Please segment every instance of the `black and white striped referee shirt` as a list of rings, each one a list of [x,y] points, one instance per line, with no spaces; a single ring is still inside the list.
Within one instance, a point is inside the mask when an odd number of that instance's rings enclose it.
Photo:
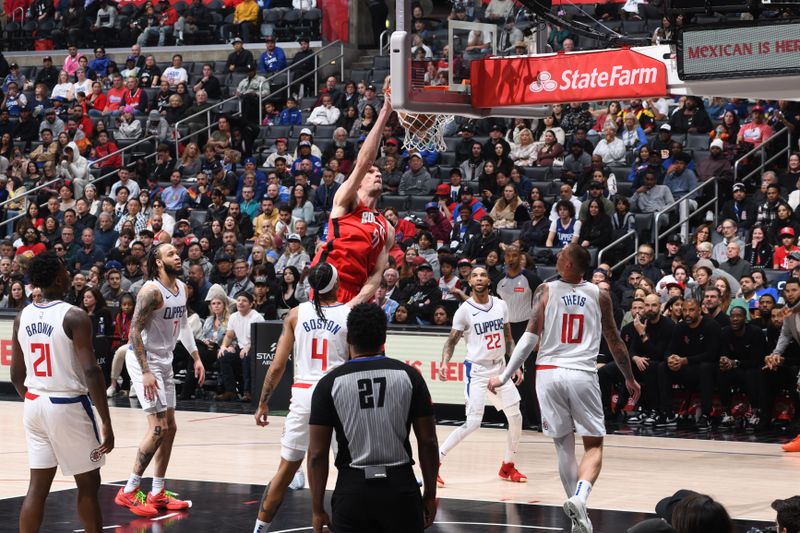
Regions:
[[[540,278],[532,272],[526,269],[522,269],[520,273],[513,277],[509,277],[507,273],[498,283],[496,290],[497,296],[506,302],[509,312],[509,323],[527,322],[530,319],[533,302],[533,295],[535,290],[542,282]]]
[[[408,364],[382,356],[358,358],[348,361],[327,374],[318,382],[313,395],[309,424],[335,427],[338,445],[336,467],[361,469],[374,466],[396,466],[413,463],[412,451],[408,439],[411,423],[414,419],[433,415],[433,404],[427,387],[420,373]]]

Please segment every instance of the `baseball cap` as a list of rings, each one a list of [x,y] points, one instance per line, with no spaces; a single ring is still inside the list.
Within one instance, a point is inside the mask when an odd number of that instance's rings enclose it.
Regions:
[[[788,226],[781,229],[780,234],[781,236],[788,235],[793,237],[795,236],[795,232],[793,228]]]
[[[130,55],[126,58],[126,62],[129,61],[131,61],[136,62],[137,60],[136,56]]]
[[[276,145],[278,143],[282,143],[286,144],[287,143],[287,139],[284,137],[280,137],[275,140]]]
[[[10,69],[15,69],[19,68],[18,64],[14,62],[11,62],[9,66]]]
[[[376,89],[374,85],[370,85],[366,87],[366,90],[372,91],[376,91]]]
[[[735,183],[733,186],[733,192],[744,191],[746,190],[745,185],[742,183]]]
[[[440,196],[449,196],[451,191],[450,190],[450,186],[447,184],[439,184],[436,189],[435,191],[435,195]]]
[[[671,496],[664,498],[657,503],[655,509],[656,515],[670,523],[671,523],[674,506],[687,497],[698,494],[697,492],[686,489],[682,489],[677,491]]]
[[[176,226],[179,225],[184,224],[191,225],[190,221],[187,219],[181,219],[176,222]]]
[[[310,142],[308,141],[302,141],[297,145],[300,147],[310,147],[312,146]]]
[[[430,209],[437,210],[438,208],[438,203],[434,201],[432,201],[425,204],[425,210],[432,210]]]
[[[422,159],[421,155],[417,152],[411,152],[413,153],[409,154],[409,159],[412,158],[416,157],[417,158]]]
[[[671,128],[672,129],[670,124],[662,124],[658,130],[669,131],[671,132]]]
[[[764,109],[761,105],[756,105],[751,109],[751,113],[755,112],[759,112],[763,113]]]
[[[497,131],[504,132],[505,130],[502,125],[498,124],[493,124],[490,128],[489,132],[493,131]]]
[[[233,262],[234,258],[228,254],[224,254],[217,257],[216,261],[217,263],[226,261],[229,262]]]
[[[800,261],[800,252],[796,251],[792,252],[788,255],[789,260],[790,259],[794,259],[792,260]]]
[[[398,140],[393,138],[391,138],[385,141],[386,146],[387,145],[389,145],[398,146],[399,144]]]
[[[673,244],[682,245],[682,239],[680,235],[676,234],[671,234],[667,240],[667,244]]]
[[[47,55],[43,57],[43,62],[46,61],[52,61],[52,57],[49,55]]]
[[[156,121],[160,120],[161,116],[158,110],[154,109],[150,111],[148,118],[152,121]]]
[[[301,239],[298,233],[292,233],[288,235],[287,240],[288,241],[292,241],[301,242]]]
[[[722,140],[720,139],[714,139],[710,144],[710,148],[718,147],[721,150],[725,149],[724,148],[724,144]]]
[[[475,131],[474,127],[471,124],[467,123],[460,128],[461,133],[462,132],[469,132],[474,133]]]
[[[608,276],[608,271],[604,269],[600,268],[597,268],[593,270],[593,274],[598,273],[602,274],[607,280]]]
[[[240,37],[236,37],[232,40],[231,44],[239,43],[243,43],[243,41]]]
[[[673,287],[677,287],[681,290],[685,290],[685,285],[681,282],[677,281],[674,281],[667,283],[665,288],[668,290],[669,289]]]
[[[308,135],[313,136],[313,135],[312,131],[308,128],[307,127],[302,129],[301,130],[299,134],[300,135]]]
[[[467,186],[463,186],[460,191],[460,195],[462,196],[466,194],[472,195],[474,194],[471,188],[472,187]]]
[[[117,269],[118,270],[122,268],[122,264],[119,261],[113,260],[106,262],[105,267],[104,267],[106,271],[113,269]]]
[[[256,159],[253,157],[246,157],[243,161],[244,165],[245,164],[251,163],[254,164],[256,163]]]
[[[254,279],[254,284],[257,285],[268,285],[269,283],[268,278],[265,276],[256,276]]]
[[[472,262],[467,258],[461,258],[460,260],[459,258],[457,265],[458,267],[465,266],[472,266]]]
[[[423,260],[423,262],[417,266],[417,270],[426,270],[433,271],[432,267],[429,262]]]

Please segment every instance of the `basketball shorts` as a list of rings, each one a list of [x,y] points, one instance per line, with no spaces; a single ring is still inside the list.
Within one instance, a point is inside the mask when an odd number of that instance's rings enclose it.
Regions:
[[[26,433],[30,469],[45,469],[60,466],[62,474],[66,476],[73,476],[95,470],[105,464],[105,456],[95,451],[100,444],[99,428],[96,423],[92,406],[88,396],[65,397],[43,396],[28,392],[25,396],[23,422]]]
[[[505,368],[505,361],[501,359],[494,363],[484,364],[465,360],[464,364],[466,381],[465,383],[466,415],[482,419],[487,398],[497,410],[502,410],[519,402],[520,396],[514,383],[510,380],[500,387],[496,388],[494,394],[487,389],[489,378],[501,375]]]
[[[150,400],[146,399],[142,382],[142,371],[133,350],[129,349],[126,354],[126,365],[131,380],[131,384],[135,389],[142,408],[148,415],[163,412],[169,409],[176,409],[176,396],[174,378],[171,360],[161,361],[159,357],[148,353],[148,366],[156,379],[157,387],[154,397]]]
[[[292,393],[289,410],[284,424],[283,433],[281,437],[281,457],[288,461],[297,461],[302,460],[308,448],[309,440],[309,420],[312,396],[316,383],[297,382],[292,385]]]
[[[337,300],[342,303],[347,303],[354,299],[359,293],[362,288],[358,286],[345,284],[340,281],[339,286],[337,293]]]
[[[574,431],[580,436],[602,437],[606,435],[598,375],[594,372],[562,368],[548,368],[544,369],[537,367],[536,378],[536,390],[541,412],[543,433],[547,436],[555,438],[564,436]]]

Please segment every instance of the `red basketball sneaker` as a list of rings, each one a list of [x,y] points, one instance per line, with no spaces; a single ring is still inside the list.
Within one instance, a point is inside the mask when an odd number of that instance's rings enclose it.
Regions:
[[[149,498],[138,488],[129,493],[124,493],[124,488],[120,488],[114,500],[116,504],[128,508],[134,514],[144,517],[152,517],[158,514],[159,510],[148,502]]]
[[[800,434],[791,441],[783,445],[782,444],[782,449],[786,452],[800,452]]]
[[[501,469],[498,474],[500,478],[509,481],[519,483],[523,483],[527,482],[527,476],[521,473],[515,468],[514,463],[502,463]]]
[[[148,491],[147,498],[147,503],[158,509],[175,510],[184,510],[190,508],[192,504],[191,500],[182,500],[175,498],[176,494],[166,490],[162,489],[158,494],[154,495]]]

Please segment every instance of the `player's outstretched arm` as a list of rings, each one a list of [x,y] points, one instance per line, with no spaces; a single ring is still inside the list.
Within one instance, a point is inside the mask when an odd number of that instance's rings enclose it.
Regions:
[[[387,224],[387,235],[385,245],[378,257],[374,268],[363,287],[356,296],[347,304],[351,307],[361,303],[367,303],[373,298],[383,278],[383,273],[388,266],[389,250],[395,245],[395,232],[392,226]]]
[[[357,198],[356,194],[364,177],[374,164],[381,138],[383,129],[392,111],[390,103],[387,99],[380,111],[375,124],[368,134],[358,153],[353,169],[348,179],[344,181],[335,194],[333,201],[331,216],[340,216],[352,210]]]
[[[146,399],[150,400],[154,397],[157,386],[156,380],[149,368],[146,351],[143,342],[142,333],[149,324],[154,312],[162,305],[162,298],[160,292],[153,286],[142,287],[138,294],[129,335],[129,341],[142,373],[142,382]]]
[[[276,348],[276,352],[263,383],[258,406],[255,416],[256,424],[263,427],[268,425],[268,403],[273,392],[280,382],[284,374],[289,357],[293,347],[295,338],[294,334],[294,330],[297,320],[297,307],[290,309],[284,320],[283,329]]]
[[[447,339],[443,348],[441,364],[438,372],[440,380],[445,381],[447,380],[447,365],[450,361],[454,353],[455,347],[463,335],[463,331],[452,329]]]
[[[97,451],[103,454],[110,453],[114,447],[114,437],[105,390],[105,383],[103,373],[97,362],[93,347],[93,340],[91,320],[86,312],[77,308],[72,308],[64,317],[64,329],[67,336],[71,338],[76,356],[84,373],[85,378],[89,391],[89,395],[97,410],[102,424],[102,442]]]
[[[27,373],[23,352],[18,340],[18,332],[20,320],[20,311],[15,319],[12,331],[12,354],[10,372],[11,380],[20,398],[23,398],[27,390],[24,384]]]
[[[603,334],[613,358],[624,378],[633,402],[638,400],[641,390],[640,386],[633,376],[631,361],[627,348],[620,336],[614,320],[613,306],[611,298],[607,291],[600,289],[599,304],[600,302],[601,319]]]
[[[548,293],[547,284],[541,283],[534,292],[533,299],[532,313],[525,332],[519,340],[512,353],[504,371],[499,377],[490,378],[488,387],[491,392],[497,387],[507,382],[515,372],[519,369],[538,343],[543,328],[546,305],[548,298]]]

